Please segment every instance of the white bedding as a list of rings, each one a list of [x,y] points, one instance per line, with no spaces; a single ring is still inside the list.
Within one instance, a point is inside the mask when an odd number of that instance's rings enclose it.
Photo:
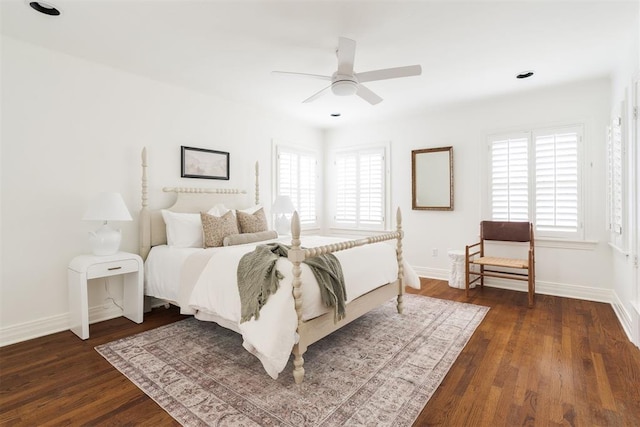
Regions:
[[[183,306],[178,302],[180,283],[180,278],[183,265],[189,256],[204,251],[202,248],[188,248],[172,247],[165,245],[160,245],[152,248],[144,264],[144,275],[145,295],[163,299],[178,305]]]
[[[292,293],[292,264],[287,258],[279,258],[276,267],[284,276],[277,291],[260,311],[260,319],[239,323],[241,310],[236,276],[237,266],[241,257],[255,248],[254,244],[205,249],[154,247],[146,262],[147,294],[177,302],[185,314],[193,314],[201,320],[215,321],[242,334],[245,348],[260,359],[267,373],[275,379],[284,368],[297,338],[296,334],[297,320]],[[395,246],[387,242],[381,242],[334,253],[341,263],[346,285],[348,302],[378,287],[397,279],[397,263],[395,255]],[[326,312],[327,308],[322,305],[318,286],[310,269],[303,263],[302,276],[303,319],[308,320]],[[313,247],[339,242],[345,239],[313,236],[302,236],[302,247]],[[406,285],[419,288],[419,277],[405,261],[404,268]],[[280,239],[282,243],[289,244],[288,239]]]

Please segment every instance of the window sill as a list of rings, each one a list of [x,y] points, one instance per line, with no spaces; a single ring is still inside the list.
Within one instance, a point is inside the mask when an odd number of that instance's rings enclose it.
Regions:
[[[629,252],[615,244],[611,242],[608,242],[608,244],[613,250],[626,257],[630,256]]]
[[[592,250],[594,250],[597,246],[599,242],[591,240],[575,240],[565,239],[543,238],[538,237],[535,241],[536,247],[560,248],[563,249]]]

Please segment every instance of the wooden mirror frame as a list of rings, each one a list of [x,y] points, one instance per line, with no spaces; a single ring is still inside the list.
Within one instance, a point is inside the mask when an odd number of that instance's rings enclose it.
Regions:
[[[453,210],[454,206],[454,186],[453,163],[453,146],[412,150],[412,210]],[[435,200],[431,201],[425,201],[425,194],[432,196],[435,191]],[[425,166],[425,161],[436,167],[431,169]],[[431,190],[435,185],[430,181],[436,181],[434,191]]]

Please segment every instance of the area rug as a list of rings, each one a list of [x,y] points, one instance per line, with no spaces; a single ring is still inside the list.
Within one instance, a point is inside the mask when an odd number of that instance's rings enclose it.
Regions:
[[[276,381],[268,376],[257,359],[243,349],[241,336],[209,322],[202,322],[191,318],[100,346],[96,350],[183,426],[365,426],[376,425],[411,426],[450,368],[487,312],[489,308],[408,294],[404,298],[404,315],[398,315],[394,299],[311,346],[304,355],[305,378],[301,385],[295,385],[292,375],[292,359]]]

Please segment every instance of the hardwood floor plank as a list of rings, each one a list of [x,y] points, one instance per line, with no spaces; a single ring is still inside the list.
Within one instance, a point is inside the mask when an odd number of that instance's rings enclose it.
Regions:
[[[640,425],[639,391],[640,351],[627,340],[610,306],[606,304],[542,295],[537,295],[535,309],[526,309],[526,294],[490,288],[485,288],[471,294],[470,302],[490,306],[490,311],[448,374],[443,384],[451,377],[456,379],[456,391],[463,398],[453,397],[448,405],[443,404],[452,396],[449,388],[440,386],[414,425],[488,425],[493,426],[544,425],[589,426],[595,425],[626,426]],[[500,369],[493,379],[493,385],[502,385],[503,391],[492,420],[465,418],[474,410],[467,405],[476,397],[473,405],[485,407],[485,398],[472,383],[473,374],[462,377],[457,373],[471,363],[474,371],[490,372],[491,362],[503,365],[502,361],[492,361],[488,358],[479,363],[476,358],[472,363],[465,356],[466,352],[477,355],[480,350],[477,346],[492,345],[479,337],[485,338],[506,323],[512,324],[511,335],[501,348],[511,360],[508,372]],[[601,352],[602,362],[616,407],[615,411],[602,407],[591,350],[597,345]],[[421,294],[465,302],[464,293],[447,287],[445,282],[423,281]],[[442,412],[450,412],[458,415],[444,416]],[[454,419],[462,424],[441,421]]]
[[[444,426],[640,426],[640,350],[628,341],[611,307],[607,304],[537,294],[535,309],[528,309],[526,293],[490,288],[474,289],[468,301],[463,290],[451,288],[444,281],[422,279],[422,290],[409,292],[440,298],[489,306],[490,310],[416,421],[415,426],[439,425]],[[47,425],[178,426],[176,422],[154,402],[94,351],[95,346],[183,319],[176,308],[161,308],[145,314],[144,323],[138,325],[122,317],[91,325],[91,338],[84,342],[68,331],[0,348],[0,425],[19,426]]]

